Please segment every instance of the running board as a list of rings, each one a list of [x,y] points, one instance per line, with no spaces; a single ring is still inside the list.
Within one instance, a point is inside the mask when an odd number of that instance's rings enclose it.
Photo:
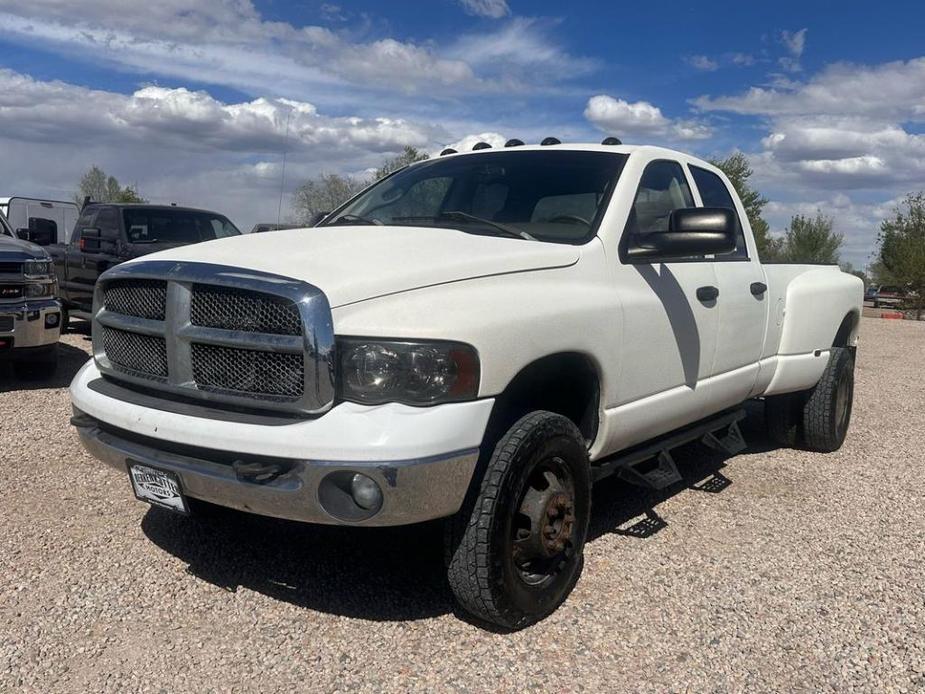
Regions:
[[[745,450],[746,444],[738,424],[747,414],[743,408],[719,414],[643,444],[620,452],[592,467],[593,481],[597,481],[615,474],[624,481],[653,490],[661,490],[683,480],[671,455],[671,450],[685,444],[698,440],[710,448],[731,456]]]

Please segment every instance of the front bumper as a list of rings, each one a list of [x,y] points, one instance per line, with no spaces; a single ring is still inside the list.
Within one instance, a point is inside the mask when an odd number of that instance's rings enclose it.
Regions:
[[[12,349],[31,348],[53,345],[59,340],[61,307],[56,299],[40,299],[20,302],[13,304],[0,304],[0,342],[11,341]],[[46,320],[52,320],[55,324],[46,328]],[[4,353],[10,354],[10,349],[0,351],[0,357]],[[50,316],[57,316],[57,319],[51,319]],[[10,329],[6,329],[9,324]]]
[[[480,445],[494,401],[489,399],[421,408],[398,404],[367,406],[347,402],[338,404],[321,417],[285,419],[216,411],[137,393],[104,380],[91,359],[76,375],[71,385],[71,398],[77,414],[73,420],[83,444],[92,455],[125,473],[128,459],[176,473],[187,496],[264,515],[325,524],[403,525],[451,515],[461,507],[474,471]],[[377,482],[383,497],[379,512],[363,519],[338,517],[325,509],[318,494],[327,475],[347,470],[365,475]],[[281,462],[286,472],[263,484],[242,477],[235,466],[236,460]]]
[[[273,460],[284,472],[269,481],[261,482],[241,473],[223,452],[215,451],[213,460],[204,449],[191,449],[187,452],[167,451],[113,431],[77,410],[72,422],[76,427],[82,444],[90,454],[117,470],[125,472],[130,461],[173,472],[179,477],[182,490],[187,496],[231,508],[268,516],[312,523],[381,526],[410,524],[451,515],[461,507],[476,465],[478,448],[425,458],[375,462],[363,461]],[[367,518],[364,509],[355,506],[346,491],[332,498],[339,488],[333,480],[340,476],[331,473],[362,474],[375,481],[382,493],[381,507]],[[327,485],[328,496],[321,490]]]

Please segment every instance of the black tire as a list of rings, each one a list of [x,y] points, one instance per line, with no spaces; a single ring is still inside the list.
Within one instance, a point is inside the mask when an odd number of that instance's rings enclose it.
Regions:
[[[578,580],[583,566],[583,550],[590,514],[590,469],[585,441],[575,425],[565,416],[538,410],[521,418],[501,437],[494,449],[478,489],[447,526],[448,582],[461,607],[478,618],[507,629],[520,629],[547,617],[563,603]]]
[[[837,347],[832,349],[828,363],[822,377],[815,387],[809,391],[803,410],[802,422],[804,443],[808,449],[820,452],[832,452],[838,450],[844,442],[850,422],[853,401],[854,381],[854,359],[851,351],[843,347]]]
[[[793,448],[801,443],[801,432],[803,409],[806,397],[805,391],[765,397],[765,420],[769,441],[779,447]]]

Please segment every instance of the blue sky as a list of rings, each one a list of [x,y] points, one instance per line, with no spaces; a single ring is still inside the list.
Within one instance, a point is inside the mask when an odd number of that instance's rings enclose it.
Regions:
[[[925,46],[921,40],[925,7],[903,2],[830,6],[822,3],[559,3],[506,0],[434,0],[430,2],[258,2],[227,0],[136,2],[125,0],[4,0],[0,5],[0,99],[0,192],[70,197],[81,172],[94,162],[152,198],[226,210],[243,228],[276,217],[283,149],[289,150],[284,200],[304,178],[323,172],[361,173],[407,143],[433,152],[445,145],[515,137],[534,142],[549,134],[571,141],[594,141],[611,132],[627,142],[663,144],[706,156],[723,156],[738,148],[752,159],[756,184],[771,201],[766,214],[774,231],[781,232],[792,214],[824,211],[846,237],[844,258],[862,267],[874,247],[878,222],[905,192],[925,188]]]

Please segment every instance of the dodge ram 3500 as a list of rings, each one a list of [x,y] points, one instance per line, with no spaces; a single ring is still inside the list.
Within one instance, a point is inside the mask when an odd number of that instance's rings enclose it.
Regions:
[[[612,474],[658,489],[681,481],[670,451],[695,439],[732,454],[744,447],[738,427],[746,399],[763,398],[771,437],[779,443],[823,452],[837,450],[846,436],[852,405],[854,357],[863,290],[862,282],[833,266],[761,265],[743,206],[720,169],[671,149],[602,144],[509,147],[443,155],[408,167],[375,184],[325,217],[316,228],[221,239],[128,261],[103,274],[96,286],[92,313],[93,357],[72,380],[73,422],[90,453],[127,475],[137,498],[184,513],[205,502],[286,519],[357,526],[410,524],[445,517],[448,582],[462,607],[488,622],[516,629],[549,615],[568,596],[582,569],[593,482]]]

